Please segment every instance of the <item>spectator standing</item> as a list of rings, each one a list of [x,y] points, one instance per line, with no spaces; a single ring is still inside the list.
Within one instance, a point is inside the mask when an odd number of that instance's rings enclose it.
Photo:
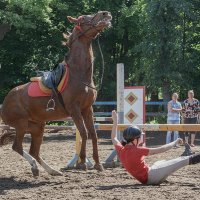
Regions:
[[[182,107],[180,102],[178,100],[178,95],[177,93],[173,93],[172,98],[172,100],[168,102],[168,108],[167,123],[170,124],[180,124],[180,112],[182,111]],[[166,144],[169,144],[171,141],[171,137],[172,131],[168,131],[167,133],[166,140]],[[179,135],[178,131],[174,131],[174,137],[173,141],[176,141],[178,139]]]
[[[184,124],[196,124],[197,122],[198,115],[199,109],[199,102],[198,100],[194,98],[194,92],[193,90],[189,90],[188,93],[188,99],[186,99],[183,103],[183,110]],[[195,138],[195,132],[185,132],[185,142],[188,143],[189,137],[190,134],[191,136],[191,147],[193,147],[196,145],[194,144]]]

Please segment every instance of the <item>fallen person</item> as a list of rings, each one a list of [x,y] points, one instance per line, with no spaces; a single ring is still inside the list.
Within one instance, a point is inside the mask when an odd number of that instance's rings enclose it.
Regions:
[[[173,142],[170,143],[157,148],[148,148],[139,146],[141,139],[140,139],[142,132],[137,126],[131,126],[124,130],[123,135],[123,140],[121,143],[117,138],[117,134],[118,116],[115,110],[112,113],[113,125],[111,137],[113,145],[114,145],[117,152],[120,160],[125,169],[134,177],[143,184],[147,184],[154,185],[160,184],[165,181],[167,177],[179,169],[185,166],[200,163],[200,154],[195,154],[188,156],[184,156],[173,159],[166,161],[164,160],[155,162],[150,168],[145,162],[144,157],[165,152],[171,149],[175,146],[184,142],[179,138]]]

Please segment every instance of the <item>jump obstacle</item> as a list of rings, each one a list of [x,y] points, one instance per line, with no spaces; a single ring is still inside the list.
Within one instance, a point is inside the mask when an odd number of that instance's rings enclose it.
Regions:
[[[124,124],[124,66],[121,62],[121,64],[117,64],[117,109],[119,120],[117,137],[120,141],[122,136],[122,131],[128,127],[130,127],[132,124]],[[143,120],[143,124],[133,124],[138,126],[145,132],[146,131],[199,131],[200,129],[200,124],[144,124],[144,118]],[[80,160],[79,156],[81,147],[81,137],[79,132],[77,128],[76,131],[76,151],[72,159],[67,163],[66,168],[66,169],[73,168]],[[113,161],[117,155],[116,151],[114,150],[113,150],[103,163],[105,167],[111,167],[116,165],[117,164]],[[111,131],[113,125],[111,124],[95,124],[95,129],[98,130]],[[86,162],[89,168],[92,166],[92,162],[87,158],[86,157]],[[100,121],[110,121],[113,119],[111,118],[103,118],[102,116]],[[143,142],[145,143],[145,138],[143,138]],[[144,107],[143,110],[145,111]],[[95,120],[98,121],[98,119]],[[143,104],[144,106],[144,101]]]
[[[161,131],[200,131],[200,124],[138,124],[136,125],[144,131],[152,131],[156,132]],[[79,132],[77,128],[76,131],[76,152],[72,159],[69,161],[66,167],[67,169],[74,168],[74,167],[78,161],[79,163],[80,161],[79,157],[81,145],[81,137]],[[114,162],[114,158],[116,154],[115,150],[113,150],[113,151],[111,154],[103,163],[105,167],[109,167],[116,166],[116,163]],[[109,131],[111,131],[113,126],[113,124],[96,124],[95,127],[96,130]],[[131,124],[118,124],[117,129],[119,130],[117,131],[122,131],[127,128],[131,126]],[[88,167],[92,167],[93,165],[91,161],[87,158],[86,161]]]

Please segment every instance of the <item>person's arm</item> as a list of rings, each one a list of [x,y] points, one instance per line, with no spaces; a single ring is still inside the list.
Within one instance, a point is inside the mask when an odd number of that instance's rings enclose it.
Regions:
[[[173,108],[171,109],[175,112],[182,112],[182,107],[180,103],[179,108]]]
[[[169,111],[172,112],[173,111],[172,108],[172,106],[170,102],[168,102],[168,113]]]
[[[185,100],[182,105],[182,113],[185,114],[186,110]]]
[[[199,116],[200,114],[200,104],[198,100],[198,104],[197,104],[198,106],[197,111]]]
[[[111,134],[111,138],[113,145],[117,145],[115,144],[120,143],[118,139],[117,138],[117,130],[118,120],[118,116],[115,110],[113,110],[112,113],[113,125]]]
[[[180,108],[173,108],[170,102],[168,104],[168,111],[175,112],[181,112],[182,111],[182,107],[180,103]]]
[[[181,112],[182,111],[182,107],[180,108],[172,108],[172,111],[175,112]]]
[[[175,141],[170,143],[157,148],[149,148],[149,154],[147,155],[152,155],[162,153],[167,151],[171,149],[176,145],[178,144],[182,144],[183,142],[181,138],[179,138]]]

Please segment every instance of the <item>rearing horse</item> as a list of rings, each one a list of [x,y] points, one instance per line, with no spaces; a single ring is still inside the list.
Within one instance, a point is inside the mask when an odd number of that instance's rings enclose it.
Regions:
[[[54,111],[48,112],[46,110],[46,106],[50,97],[41,97],[33,98],[28,95],[28,91],[29,83],[19,86],[11,90],[5,98],[1,111],[1,116],[5,124],[7,124],[15,128],[16,134],[12,148],[30,163],[33,175],[39,175],[39,172],[37,162],[51,175],[59,175],[62,173],[50,167],[39,155],[40,148],[43,138],[43,134],[46,121],[50,121],[71,116],[75,123],[82,137],[82,144],[80,154],[81,161],[79,167],[86,169],[86,142],[88,138],[88,134],[91,137],[93,146],[93,158],[95,162],[94,168],[98,170],[103,170],[103,168],[99,161],[97,141],[97,135],[94,126],[92,105],[96,98],[97,94],[96,90],[94,89],[93,74],[93,59],[92,40],[105,28],[110,26],[112,17],[110,13],[106,11],[101,11],[93,15],[84,15],[77,18],[67,17],[70,22],[75,24],[73,31],[69,37],[68,45],[70,49],[70,52],[67,58],[62,63],[69,65],[69,77],[68,84],[62,93],[62,97],[64,102],[64,108],[56,98],[55,100],[56,106]],[[22,144],[25,133],[31,133],[31,144],[29,153],[24,152]]]

